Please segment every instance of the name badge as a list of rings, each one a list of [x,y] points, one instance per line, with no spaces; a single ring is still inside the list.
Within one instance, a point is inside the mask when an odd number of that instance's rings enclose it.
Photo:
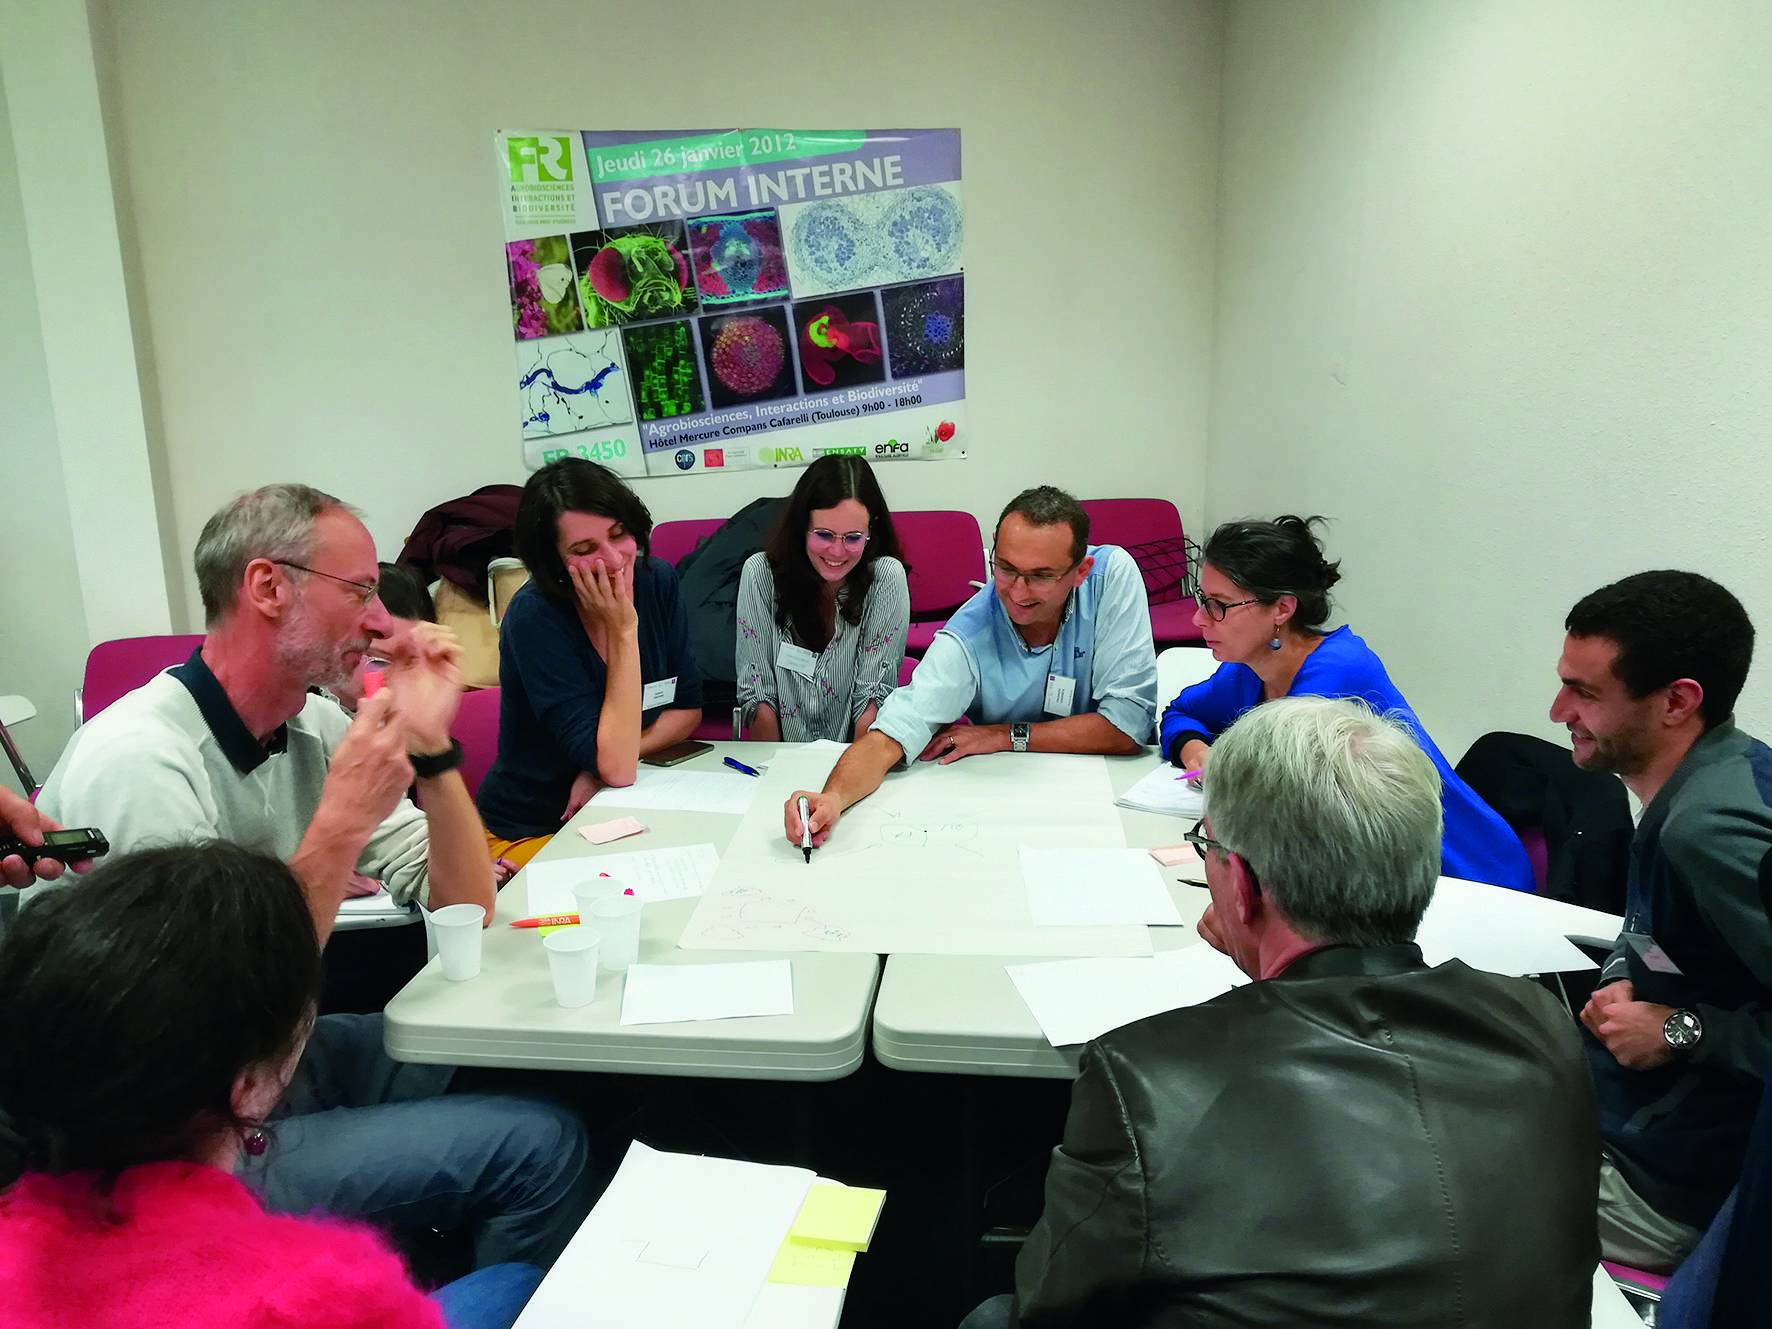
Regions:
[[[1646,968],[1655,973],[1680,975],[1684,973],[1652,936],[1638,932],[1625,932],[1623,937],[1630,949],[1634,951]]]
[[[1076,681],[1074,677],[1053,673],[1048,675],[1045,692],[1044,711],[1048,714],[1059,716],[1069,716],[1072,712]]]
[[[813,678],[819,657],[810,650],[784,641],[779,648],[775,663],[778,668],[784,669],[808,679]]]
[[[642,711],[668,705],[675,699],[677,678],[673,677],[644,684],[642,692]]]

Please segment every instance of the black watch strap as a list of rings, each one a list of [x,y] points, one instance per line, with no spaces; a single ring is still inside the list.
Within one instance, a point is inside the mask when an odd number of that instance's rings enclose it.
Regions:
[[[420,779],[434,778],[459,767],[464,759],[462,746],[459,740],[452,739],[449,748],[443,752],[432,754],[408,754],[415,776]]]

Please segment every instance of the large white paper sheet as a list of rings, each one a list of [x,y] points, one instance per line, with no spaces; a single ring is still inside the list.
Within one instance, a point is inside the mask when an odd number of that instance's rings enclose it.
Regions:
[[[1593,969],[1598,965],[1568,940],[1564,929],[1576,923],[1588,928],[1609,917],[1584,909],[1571,916],[1571,906],[1505,888],[1451,878],[1441,878],[1415,938],[1430,966],[1456,957],[1474,968],[1512,976]]]
[[[727,849],[679,944],[686,949],[1031,955],[1149,955],[1149,931],[1143,927],[1039,927],[1031,917],[1018,863],[1021,847],[1125,848],[1103,758],[1044,754],[975,757],[946,766],[922,762],[889,774],[880,790],[845,813],[830,840],[807,861],[784,837],[782,807],[794,789],[820,789],[838,754],[831,750],[805,749],[777,756]]]
[[[1026,847],[1020,849],[1020,862],[1032,921],[1041,926],[1180,925],[1182,921],[1157,866],[1147,851],[1135,849],[1046,849]]]
[[[615,853],[601,852],[584,856],[530,863],[524,870],[527,910],[532,917],[575,912],[576,904],[573,889],[576,883],[606,873],[647,904],[700,895],[714,875],[720,856],[711,843]]]
[[[633,785],[621,788],[606,787],[598,791],[589,802],[599,808],[636,808],[689,811],[725,815],[743,815],[749,807],[761,781],[757,778],[728,770],[713,772],[648,767],[641,765]]]
[[[1180,777],[1181,773],[1172,765],[1165,763],[1154,768],[1128,789],[1115,801],[1119,806],[1193,820],[1204,816],[1204,792]]]
[[[745,1329],[780,1244],[791,1227],[815,1175],[809,1170],[660,1152],[633,1142],[616,1176],[519,1317],[515,1329]]]
[[[667,965],[635,964],[626,973],[620,1023],[624,1026],[759,1016],[792,1015],[794,1010],[791,961],[785,959],[748,962]]]
[[[1249,981],[1229,958],[1202,942],[1146,958],[1090,958],[1006,966],[1006,971],[1050,1043],[1056,1048],[1084,1043],[1105,1033],[1151,1015],[1206,1001]]]

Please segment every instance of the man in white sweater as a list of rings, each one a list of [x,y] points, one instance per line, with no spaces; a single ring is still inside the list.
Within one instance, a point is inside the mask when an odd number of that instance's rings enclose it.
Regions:
[[[234,500],[205,523],[194,556],[208,634],[191,659],[117,701],[76,733],[46,784],[39,804],[52,818],[103,827],[117,851],[210,838],[229,839],[285,859],[304,886],[323,945],[354,870],[380,879],[400,901],[494,905],[494,879],[483,827],[458,771],[461,751],[449,735],[461,692],[456,646],[448,632],[427,624],[399,631],[376,595],[378,559],[369,531],[343,502],[303,485],[271,485]],[[570,1238],[587,1207],[585,1135],[577,1115],[541,1099],[445,1092],[455,1068],[397,1064],[382,1051],[382,1016],[326,1016],[319,1021],[274,1128],[275,1146],[245,1165],[273,1208],[302,1214],[316,1209],[408,1227],[471,1227],[479,1265],[515,1260],[546,1266]],[[334,702],[308,691],[346,682],[372,643],[389,661],[385,687],[350,719]],[[424,811],[402,797],[416,779]]]

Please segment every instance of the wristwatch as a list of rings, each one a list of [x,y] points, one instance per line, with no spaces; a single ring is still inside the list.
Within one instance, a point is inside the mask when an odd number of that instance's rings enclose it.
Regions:
[[[453,738],[448,749],[436,754],[407,754],[416,778],[429,780],[461,766],[464,757],[462,744]]]
[[[1699,1044],[1703,1033],[1702,1022],[1695,1012],[1685,1007],[1673,1011],[1664,1022],[1663,1035],[1668,1046],[1677,1053],[1689,1053]]]
[[[1029,749],[1030,724],[1026,722],[1018,722],[1010,724],[1011,749],[1017,753],[1026,753]]]

